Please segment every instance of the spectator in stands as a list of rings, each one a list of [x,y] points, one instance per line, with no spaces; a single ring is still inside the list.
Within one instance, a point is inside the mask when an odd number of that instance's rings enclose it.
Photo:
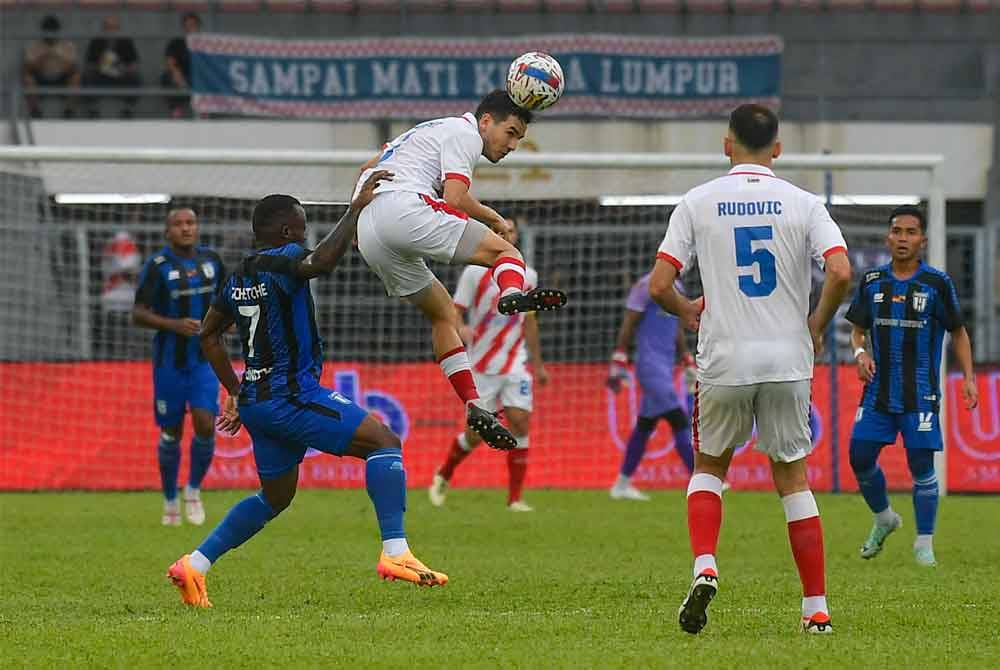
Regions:
[[[174,88],[184,90],[190,90],[191,84],[191,59],[185,36],[201,31],[201,21],[198,15],[194,13],[185,13],[180,21],[185,37],[178,37],[171,40],[168,44],[165,51],[165,69],[161,76],[160,82],[163,88]],[[172,118],[182,118],[188,116],[190,112],[190,96],[173,96],[166,99]]]
[[[103,34],[91,40],[86,51],[84,81],[85,86],[100,87],[137,87],[142,85],[139,70],[139,56],[132,38],[118,36],[120,25],[118,16],[106,16],[102,24]],[[122,118],[130,118],[134,115],[135,97],[122,97],[123,107],[121,114]],[[91,98],[90,115],[95,118],[98,114],[97,105],[100,98]]]
[[[65,39],[59,39],[60,22],[56,16],[48,15],[43,18],[40,25],[42,35],[41,39],[30,44],[25,50],[22,77],[24,87],[29,90],[37,86],[51,87],[80,88],[80,70],[76,48],[73,43]],[[26,99],[31,116],[35,118],[41,117],[42,109],[39,95],[27,95]],[[63,114],[67,119],[75,115],[75,98],[69,97],[66,102]]]

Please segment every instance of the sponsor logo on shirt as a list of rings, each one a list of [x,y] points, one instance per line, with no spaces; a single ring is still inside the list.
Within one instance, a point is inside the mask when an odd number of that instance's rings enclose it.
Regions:
[[[895,303],[905,303],[905,296],[903,295],[893,295],[892,298],[892,302]]]
[[[267,368],[262,368],[258,369],[250,368],[245,371],[244,377],[244,381],[255,382],[268,375],[274,370],[271,366]]]
[[[879,304],[883,302],[884,298],[884,293],[880,292],[874,294],[873,299],[874,303]]]
[[[170,270],[168,273],[168,280],[175,280],[179,279],[180,275],[179,271],[177,270]]]

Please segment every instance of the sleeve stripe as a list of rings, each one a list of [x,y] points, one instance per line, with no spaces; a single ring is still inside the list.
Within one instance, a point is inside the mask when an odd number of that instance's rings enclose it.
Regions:
[[[683,264],[679,260],[672,256],[664,252],[658,252],[656,258],[659,260],[663,260],[675,266],[678,271],[681,271],[683,268]]]
[[[842,252],[847,253],[847,248],[843,246],[838,245],[831,248],[825,251],[822,255],[824,259],[829,257],[831,255],[838,252]]]
[[[445,173],[444,177],[445,181],[452,179],[460,181],[466,184],[466,186],[471,186],[471,182],[470,178],[464,175],[459,173],[449,172],[450,173]]]

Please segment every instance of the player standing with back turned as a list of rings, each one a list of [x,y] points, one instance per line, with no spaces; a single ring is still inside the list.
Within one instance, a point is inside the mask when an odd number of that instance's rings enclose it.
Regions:
[[[814,357],[822,348],[822,335],[849,288],[851,270],[842,233],[820,201],[812,194],[775,177],[770,165],[780,154],[777,116],[764,106],[747,104],[733,110],[723,147],[733,166],[728,174],[688,191],[673,213],[650,282],[650,296],[666,310],[678,315],[684,327],[699,331],[697,358],[698,380],[693,418],[695,470],[688,487],[688,525],[694,560],[694,580],[679,612],[679,624],[684,631],[697,634],[707,622],[707,607],[717,592],[719,579],[715,556],[722,519],[722,488],[734,448],[749,440],[756,420],[758,439],[756,448],[770,459],[774,484],[784,507],[791,547],[803,586],[801,628],[808,633],[832,633],[826,597],[823,535],[818,509],[807,479],[806,457],[813,449],[809,419]],[[685,299],[674,288],[675,277],[694,257],[698,257],[705,296],[696,302]],[[808,313],[813,261],[825,264],[826,277],[816,311]]]

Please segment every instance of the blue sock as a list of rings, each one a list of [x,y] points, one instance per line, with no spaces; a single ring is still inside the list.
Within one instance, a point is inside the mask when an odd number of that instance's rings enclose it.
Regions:
[[[404,529],[404,515],[406,508],[406,477],[400,448],[387,448],[374,451],[366,457],[366,486],[368,494],[374,505],[381,533],[382,540],[401,539],[406,537]]]
[[[934,533],[939,499],[939,490],[933,461],[934,451],[927,449],[907,449],[907,460],[913,479],[913,502],[918,535],[930,535]]]
[[[177,499],[177,482],[181,456],[179,442],[175,439],[168,439],[162,432],[157,449],[162,488],[165,499],[171,501]]]
[[[692,443],[692,435],[690,427],[685,429],[674,432],[674,436],[675,450],[682,460],[690,473],[693,473],[694,467],[694,455]]]
[[[261,530],[274,515],[273,510],[260,491],[254,495],[244,499],[231,508],[223,520],[203,541],[197,550],[213,563],[226,552],[239,546]]]
[[[621,475],[627,477],[631,477],[638,467],[644,455],[648,441],[653,433],[652,429],[645,429],[637,424],[630,437],[627,443],[624,457],[620,471]]]
[[[885,475],[877,462],[879,453],[883,445],[877,443],[858,440],[852,440],[850,444],[850,462],[859,486],[860,491],[865,501],[873,513],[877,514],[887,509],[889,505]]]
[[[197,435],[191,439],[190,452],[190,469],[189,486],[197,490],[201,487],[201,483],[209,469],[213,458],[215,446],[215,438],[213,434],[207,438],[202,438]]]

